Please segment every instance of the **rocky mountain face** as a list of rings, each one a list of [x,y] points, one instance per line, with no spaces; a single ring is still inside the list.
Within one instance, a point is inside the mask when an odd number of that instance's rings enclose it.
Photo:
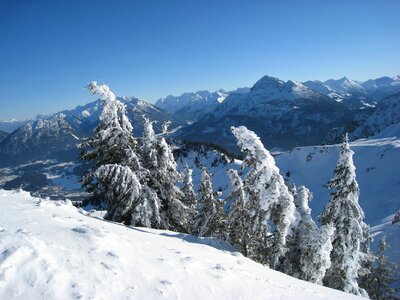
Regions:
[[[228,95],[235,93],[246,93],[250,90],[247,88],[240,88],[236,90],[228,92],[222,89],[214,92],[204,91],[198,91],[194,93],[185,93],[179,96],[174,96],[170,95],[157,101],[155,105],[160,108],[165,110],[170,113],[174,114],[178,118],[188,123],[192,123],[200,119],[218,107],[225,99]]]

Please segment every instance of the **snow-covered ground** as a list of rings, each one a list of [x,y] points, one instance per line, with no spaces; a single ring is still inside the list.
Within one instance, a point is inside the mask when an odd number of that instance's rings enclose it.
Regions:
[[[31,197],[28,192],[16,192],[0,190],[0,299],[355,299],[355,296],[299,280],[269,269],[244,257],[238,253],[229,251],[229,246],[215,240],[197,239],[192,236],[166,231],[127,227],[119,224],[104,221],[98,217],[86,216],[85,212],[72,206],[70,202],[49,201]]]
[[[388,253],[391,259],[400,263],[400,224],[391,225],[390,219],[400,207],[400,179],[399,175],[400,165],[400,123],[389,127],[374,137],[368,139],[358,140],[349,144],[354,152],[357,180],[360,187],[360,195],[359,202],[365,213],[366,221],[370,226],[374,237],[384,231],[390,246]],[[332,175],[336,164],[341,145],[334,145],[330,146],[314,146],[297,148],[289,152],[282,153],[275,158],[282,175],[286,176],[289,180],[297,185],[305,185],[313,192],[314,198],[310,203],[314,219],[316,219],[330,197],[328,189],[324,187]],[[380,237],[378,236],[374,242],[374,247]]]

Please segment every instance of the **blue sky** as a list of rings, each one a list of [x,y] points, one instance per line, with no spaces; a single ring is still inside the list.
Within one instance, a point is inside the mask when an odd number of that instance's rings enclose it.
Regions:
[[[91,80],[107,82],[116,94],[134,96],[153,101],[169,94],[178,95],[184,92],[202,90],[233,89],[254,84],[263,75],[275,76],[285,80],[290,79],[298,80],[339,78],[345,76],[358,80],[400,74],[400,1],[337,0],[333,1],[251,1],[160,0],[127,1],[51,0],[47,1],[27,0],[0,0],[0,121],[11,118],[24,119],[40,113],[49,113],[87,103],[93,99],[82,87]]]

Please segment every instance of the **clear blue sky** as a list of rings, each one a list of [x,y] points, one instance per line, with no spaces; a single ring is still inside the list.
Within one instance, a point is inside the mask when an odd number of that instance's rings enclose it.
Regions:
[[[358,81],[385,75],[392,76],[400,73],[400,0],[370,1],[366,0],[306,1],[226,1],[184,0],[178,1],[160,0],[126,1],[50,0],[46,1],[30,0],[0,0],[0,120],[12,118],[24,119],[40,113],[49,113],[87,103],[93,99],[82,87],[91,80],[107,82],[116,94],[135,96],[153,101],[169,94],[177,95],[187,91],[227,89],[250,86],[261,77],[268,74],[285,80],[290,79],[298,80],[339,78],[345,75]]]

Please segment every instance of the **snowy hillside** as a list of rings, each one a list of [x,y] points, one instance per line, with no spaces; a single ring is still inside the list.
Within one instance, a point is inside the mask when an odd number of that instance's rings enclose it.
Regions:
[[[398,172],[400,168],[400,123],[389,127],[376,136],[369,139],[355,141],[349,144],[354,152],[354,161],[356,168],[357,180],[360,187],[360,203],[365,213],[366,223],[374,227],[374,231],[385,232],[388,242],[392,247],[388,250],[389,256],[400,263],[400,226],[391,226],[390,218],[400,206],[399,196],[400,192],[400,186]],[[340,145],[332,145],[328,146],[319,146],[296,148],[291,151],[282,153],[275,158],[282,175],[285,175],[288,180],[298,185],[305,185],[313,192],[314,198],[310,204],[313,216],[316,219],[330,197],[329,192],[324,186],[330,178],[337,162]]]
[[[355,296],[299,280],[269,269],[229,250],[229,246],[215,240],[201,239],[173,232],[140,228],[131,228],[105,221],[98,217],[92,217],[68,203],[43,200],[29,196],[27,192],[13,192],[0,190],[0,299],[356,299]]]

